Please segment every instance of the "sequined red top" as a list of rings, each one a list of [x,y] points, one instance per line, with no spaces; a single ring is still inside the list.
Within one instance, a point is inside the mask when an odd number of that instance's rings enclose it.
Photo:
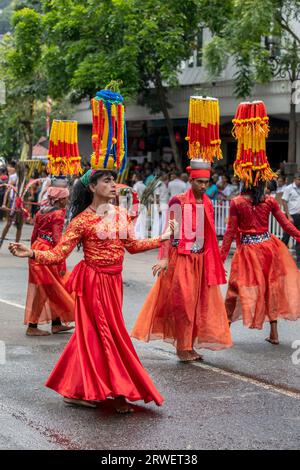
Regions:
[[[33,232],[31,238],[31,245],[39,237],[49,237],[52,241],[52,245],[55,246],[59,241],[62,235],[66,213],[66,209],[53,209],[55,210],[44,213],[40,210],[36,215]]]
[[[269,217],[271,213],[274,216],[285,231],[298,241],[300,242],[300,233],[292,223],[287,218],[281,210],[277,201],[273,197],[267,196],[263,202],[256,206],[254,206],[251,200],[245,196],[241,195],[231,199],[228,225],[223,240],[221,251],[221,256],[223,261],[227,258],[232,242],[239,234],[261,234],[267,232],[269,229]]]
[[[160,247],[160,237],[144,240],[135,240],[133,237],[133,225],[127,213],[124,209],[114,207],[110,216],[102,217],[87,210],[80,214],[72,220],[62,238],[55,248],[47,251],[34,250],[35,258],[38,263],[43,264],[58,264],[70,254],[77,244],[81,242],[83,247],[85,261],[91,266],[104,266],[121,265],[123,261],[125,249],[132,254],[154,249]]]

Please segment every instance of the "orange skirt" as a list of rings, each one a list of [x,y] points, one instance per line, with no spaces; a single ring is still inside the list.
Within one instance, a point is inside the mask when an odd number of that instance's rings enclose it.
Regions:
[[[168,270],[160,275],[149,294],[141,311],[131,334],[132,337],[145,341],[160,339],[173,344],[179,350],[190,350],[194,347],[218,350],[231,347],[232,342],[224,303],[219,286],[208,286],[205,277],[204,254],[179,255],[175,247],[171,252]]]
[[[74,297],[67,292],[65,286],[70,274],[66,272],[63,276],[60,272],[66,267],[61,265],[39,265],[33,260],[29,260],[29,278],[26,303],[25,311],[24,324],[33,323],[37,323],[41,324],[50,322],[58,317],[65,323],[74,322]],[[33,249],[45,251],[50,249],[51,245],[46,241],[38,238],[32,245]]]
[[[233,257],[228,289],[225,302],[228,318],[233,322],[242,318],[245,326],[251,328],[262,329],[264,322],[274,321],[281,318],[288,320],[297,320],[300,316],[300,273],[287,247],[274,235],[269,240],[256,244],[239,246]]]

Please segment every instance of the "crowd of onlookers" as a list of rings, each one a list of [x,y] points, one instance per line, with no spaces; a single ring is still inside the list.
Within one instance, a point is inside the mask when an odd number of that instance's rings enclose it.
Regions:
[[[178,171],[174,162],[168,163],[164,162],[154,163],[146,162],[142,164],[138,164],[134,159],[130,163],[128,177],[126,183],[136,191],[140,200],[147,187],[156,181],[158,183],[154,187],[154,191],[161,193],[160,198],[161,202],[168,202],[170,198],[189,189],[190,186],[188,173]],[[238,178],[232,174],[228,174],[225,167],[221,166],[217,166],[212,168],[209,184],[206,193],[212,201],[228,201],[239,194],[241,189],[241,184]],[[286,179],[284,175],[280,175],[277,181],[268,186],[267,193],[276,196],[278,200],[286,187]],[[159,192],[157,188],[160,188]]]

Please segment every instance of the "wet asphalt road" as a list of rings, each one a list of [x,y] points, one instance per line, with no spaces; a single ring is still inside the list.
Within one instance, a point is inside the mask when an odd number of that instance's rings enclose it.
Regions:
[[[0,253],[0,340],[6,344],[6,362],[0,365],[0,449],[185,449],[300,449],[300,352],[298,365],[292,363],[292,343],[300,338],[300,322],[280,322],[281,345],[275,347],[266,343],[267,329],[260,331],[246,330],[240,323],[232,326],[234,346],[231,350],[216,352],[204,351],[205,362],[201,364],[182,364],[177,361],[171,346],[161,342],[144,343],[134,342],[141,360],[165,398],[165,404],[159,408],[152,404],[137,403],[135,415],[123,416],[116,415],[108,403],[95,410],[66,408],[59,395],[42,386],[67,342],[69,335],[29,338],[24,335],[25,330],[22,324],[27,282],[27,261],[10,257],[6,242]],[[137,314],[152,284],[150,268],[156,257],[155,251],[133,256],[126,256],[124,275],[125,289],[124,296],[124,315],[129,330],[132,326]],[[74,252],[69,259],[67,267],[72,268],[82,255]],[[24,239],[29,239],[30,228],[25,228]]]

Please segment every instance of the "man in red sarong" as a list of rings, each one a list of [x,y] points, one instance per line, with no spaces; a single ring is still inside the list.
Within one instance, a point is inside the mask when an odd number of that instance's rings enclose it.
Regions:
[[[131,334],[132,337],[148,342],[153,339],[162,339],[173,344],[176,348],[179,359],[184,362],[203,359],[193,348],[205,348],[216,350],[231,347],[232,342],[225,308],[219,285],[226,283],[225,273],[219,252],[214,223],[213,206],[205,193],[210,177],[210,164],[195,158],[187,169],[190,175],[191,189],[184,193],[173,197],[169,203],[169,218],[175,218],[180,228],[172,240],[163,243],[160,252],[160,260],[153,268],[154,275],[158,273],[159,277],[149,294],[141,311]]]
[[[57,265],[45,266],[38,265],[34,260],[29,260],[29,277],[24,322],[28,327],[26,333],[27,336],[45,336],[51,334],[46,331],[38,328],[38,324],[42,324],[52,322],[52,334],[62,333],[71,330],[73,326],[62,325],[61,322],[68,323],[74,321],[74,299],[66,290],[65,285],[68,279],[69,275],[66,270],[65,260]],[[69,189],[60,187],[50,187],[48,190],[48,199],[49,203],[41,208],[36,217],[31,239],[31,245],[32,249],[47,251],[57,245],[61,238],[65,221],[66,211],[66,207],[69,195]]]

